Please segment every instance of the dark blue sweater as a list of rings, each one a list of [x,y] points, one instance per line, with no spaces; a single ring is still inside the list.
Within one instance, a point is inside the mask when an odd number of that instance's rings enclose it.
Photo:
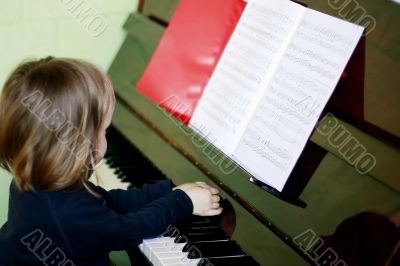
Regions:
[[[172,183],[167,181],[152,185],[146,185],[143,189],[121,190],[112,190],[107,192],[99,187],[94,187],[101,194],[101,198],[96,198],[84,189],[77,192],[58,191],[54,192],[22,192],[17,189],[15,183],[11,182],[10,191],[8,221],[0,230],[0,256],[3,252],[3,264],[0,258],[0,265],[26,265],[32,266],[39,265],[62,265],[66,266],[77,265],[109,265],[108,255],[110,251],[127,249],[138,245],[143,239],[155,237],[163,232],[168,226],[191,214],[193,208],[190,198],[181,190],[172,191]]]

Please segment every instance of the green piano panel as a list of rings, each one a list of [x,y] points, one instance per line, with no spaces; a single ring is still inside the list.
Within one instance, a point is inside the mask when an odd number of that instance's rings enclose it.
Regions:
[[[175,9],[179,2],[179,0],[146,0],[144,5],[143,6],[143,14],[150,16],[153,16],[165,22],[169,21],[173,14]]]

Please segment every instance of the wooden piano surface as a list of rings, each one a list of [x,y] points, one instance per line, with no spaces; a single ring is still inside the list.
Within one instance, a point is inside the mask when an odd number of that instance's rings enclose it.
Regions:
[[[233,204],[237,217],[237,225],[233,238],[252,256],[262,265],[309,265],[306,261],[258,220],[246,209],[234,199],[236,194],[246,201],[248,207],[272,222],[290,239],[310,229],[321,235],[330,235],[341,221],[353,215],[368,210],[374,210],[388,216],[400,208],[400,172],[397,165],[400,161],[400,151],[384,143],[347,124],[346,126],[356,138],[360,140],[377,159],[377,165],[371,172],[365,175],[360,174],[340,156],[337,150],[331,147],[326,139],[316,133],[312,135],[312,141],[329,151],[300,197],[309,204],[305,210],[288,204],[267,193],[248,181],[248,176],[240,169],[231,174],[226,174],[193,143],[194,135],[175,120],[167,115],[148,99],[136,92],[134,85],[139,78],[148,62],[164,30],[163,23],[158,23],[143,14],[133,13],[128,19],[124,27],[127,33],[126,39],[108,72],[113,81],[117,96],[117,102],[113,120],[113,124],[160,169],[177,184],[185,182],[198,181],[213,183],[208,176],[208,172],[233,191],[235,196],[222,191],[222,196]],[[165,21],[169,19],[178,1],[146,1],[143,7],[144,12]],[[172,144],[177,144],[178,151]]]

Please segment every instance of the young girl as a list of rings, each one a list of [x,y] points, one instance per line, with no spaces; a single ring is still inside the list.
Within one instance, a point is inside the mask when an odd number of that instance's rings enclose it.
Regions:
[[[107,127],[111,124],[115,100],[112,86],[108,78],[94,66],[86,62],[70,59],[48,57],[41,60],[24,63],[15,70],[5,84],[0,101],[0,165],[14,175],[10,188],[8,220],[0,231],[0,265],[109,265],[108,255],[110,251],[127,249],[138,245],[144,239],[158,236],[170,225],[192,214],[206,216],[219,214],[222,210],[219,205],[218,191],[201,182],[186,184],[173,188],[171,182],[167,181],[152,185],[148,185],[141,189],[106,191],[87,182],[95,167],[102,159],[108,146],[105,137]]]

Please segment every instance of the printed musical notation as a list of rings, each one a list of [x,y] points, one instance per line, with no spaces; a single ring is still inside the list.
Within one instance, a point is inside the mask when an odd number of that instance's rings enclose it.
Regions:
[[[211,135],[215,145],[239,163],[259,180],[282,192],[283,188],[313,129],[362,33],[362,28],[304,7],[290,1],[252,0],[248,4],[207,86],[190,122],[191,127],[200,127]]]
[[[287,150],[276,145],[274,145],[271,139],[255,131],[249,130],[244,134],[242,139],[243,143],[252,148],[254,152],[263,158],[267,159],[272,164],[276,167],[282,172],[286,172],[289,163],[291,158],[290,157]]]
[[[302,13],[284,1],[282,3],[274,1],[273,5],[268,6],[264,3],[251,1],[243,14],[231,38],[226,47],[198,105],[190,122],[193,127],[200,125],[208,131],[213,132],[217,139],[216,143],[220,146],[229,147],[228,153],[232,154],[253,112],[256,107],[263,92],[268,75],[275,69],[284,51],[286,43],[290,40],[294,26],[300,22]],[[268,23],[266,28],[263,23]]]

